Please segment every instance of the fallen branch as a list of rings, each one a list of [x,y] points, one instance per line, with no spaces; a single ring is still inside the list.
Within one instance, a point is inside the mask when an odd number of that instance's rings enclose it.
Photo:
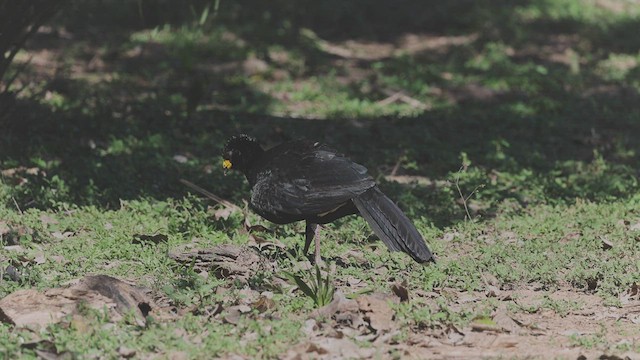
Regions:
[[[430,109],[432,107],[430,105],[411,97],[407,95],[402,91],[395,92],[391,90],[385,89],[380,89],[384,94],[388,96],[388,97],[384,99],[377,102],[377,104],[382,106],[386,106],[399,101],[407,104],[415,108],[418,108],[426,110]]]
[[[189,181],[184,179],[180,179],[180,182],[194,190],[209,198],[226,207],[234,211],[242,211],[242,208],[224,199],[223,199],[216,195],[200,187]]]

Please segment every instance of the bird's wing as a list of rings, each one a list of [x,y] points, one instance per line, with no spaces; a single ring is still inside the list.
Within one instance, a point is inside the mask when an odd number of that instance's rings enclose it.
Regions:
[[[251,203],[256,209],[266,212],[276,212],[294,215],[316,215],[332,211],[354,197],[375,186],[375,182],[367,173],[367,169],[330,149],[320,144],[312,144],[309,149],[291,149],[271,158],[269,162],[264,164],[263,170],[258,177],[252,191]]]

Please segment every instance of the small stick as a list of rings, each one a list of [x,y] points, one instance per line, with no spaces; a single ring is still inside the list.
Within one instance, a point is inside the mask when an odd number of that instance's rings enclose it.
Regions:
[[[224,206],[233,209],[231,210],[243,211],[240,207],[202,188],[189,181],[184,179],[180,179],[180,182],[194,190],[211,199]]]
[[[23,212],[19,206],[15,198],[15,197],[12,196],[12,199],[18,211],[22,216]]]

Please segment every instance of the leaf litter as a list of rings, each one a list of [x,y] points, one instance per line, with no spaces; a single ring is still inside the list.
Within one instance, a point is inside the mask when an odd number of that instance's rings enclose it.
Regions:
[[[529,357],[534,356],[576,358],[583,356],[589,358],[603,355],[603,351],[596,348],[588,349],[573,346],[574,339],[602,333],[602,328],[609,329],[604,335],[610,343],[624,344],[640,340],[640,331],[636,329],[624,335],[614,331],[616,324],[640,324],[640,290],[636,283],[618,296],[622,307],[606,307],[598,296],[580,293],[570,288],[549,292],[532,285],[524,289],[501,290],[497,280],[487,273],[484,277],[485,291],[461,291],[451,288],[437,288],[431,291],[410,288],[406,282],[392,282],[385,292],[362,292],[369,285],[354,276],[332,280],[336,288],[332,301],[327,305],[312,311],[285,315],[280,313],[272,291],[258,288],[248,280],[260,270],[278,274],[275,261],[265,258],[255,246],[222,245],[197,249],[191,245],[168,253],[172,259],[192,268],[202,276],[216,275],[230,286],[219,286],[215,291],[220,297],[216,303],[206,307],[195,305],[177,311],[178,316],[187,312],[234,326],[241,327],[243,316],[257,320],[290,316],[301,318],[300,341],[280,355],[281,359],[383,358],[396,354],[404,358],[424,358]],[[62,321],[69,316],[77,329],[89,326],[78,309],[79,302],[93,309],[106,310],[111,321],[120,321],[133,310],[133,322],[143,325],[146,318],[145,311],[154,313],[159,319],[172,319],[170,304],[159,305],[152,295],[136,286],[108,276],[99,275],[86,277],[68,287],[39,290],[19,290],[0,300],[0,319],[16,326],[41,326]],[[490,312],[462,326],[440,321],[426,327],[408,324],[397,319],[396,308],[403,303],[418,311],[421,307],[444,306],[457,313],[493,303]],[[580,308],[567,310],[562,316],[555,310],[543,307],[544,301],[580,301]],[[123,358],[139,356],[134,349],[123,348],[117,353]],[[258,333],[251,331],[242,336],[241,342],[255,342]],[[55,355],[57,350],[42,343],[39,347]],[[271,325],[264,325],[262,331],[269,332]],[[520,307],[532,311],[517,311]],[[388,273],[380,269],[374,269],[383,274]],[[243,288],[233,290],[239,283]]]
[[[86,307],[100,311],[105,310],[113,322],[118,321],[131,314],[138,325],[143,326],[146,322],[146,317],[155,307],[154,303],[143,290],[135,286],[104,274],[85,277],[69,287],[55,288],[40,290],[30,289],[18,290],[0,300],[0,321],[20,327],[45,327],[50,324],[59,323],[69,316],[81,315]]]

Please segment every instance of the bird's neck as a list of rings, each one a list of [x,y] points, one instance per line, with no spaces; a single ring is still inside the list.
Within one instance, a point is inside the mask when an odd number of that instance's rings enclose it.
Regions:
[[[248,164],[245,169],[243,169],[242,173],[244,174],[251,187],[253,187],[257,181],[258,175],[260,172],[260,165],[259,167],[260,161],[260,156],[256,156],[252,162]]]

